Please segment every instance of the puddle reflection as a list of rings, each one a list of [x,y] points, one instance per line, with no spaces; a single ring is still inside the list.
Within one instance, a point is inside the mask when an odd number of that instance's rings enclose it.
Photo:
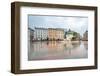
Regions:
[[[88,48],[88,42],[86,41],[73,41],[69,42],[65,41],[37,41],[35,42],[30,42],[28,48],[29,52],[28,50],[28,60],[46,60],[61,59],[72,59],[87,58],[88,56],[88,50],[87,52]]]

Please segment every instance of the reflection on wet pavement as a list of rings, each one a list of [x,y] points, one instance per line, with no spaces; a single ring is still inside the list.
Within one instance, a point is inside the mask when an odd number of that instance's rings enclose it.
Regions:
[[[88,56],[88,42],[86,41],[73,41],[69,42],[63,41],[37,41],[33,42],[30,42],[28,46],[28,60],[46,60],[61,59],[72,59],[87,58]]]

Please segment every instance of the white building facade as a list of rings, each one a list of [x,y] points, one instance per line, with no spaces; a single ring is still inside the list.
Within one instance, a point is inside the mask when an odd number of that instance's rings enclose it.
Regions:
[[[35,29],[34,34],[34,40],[47,40],[48,36],[48,29],[44,28],[38,28],[35,27],[34,31]]]

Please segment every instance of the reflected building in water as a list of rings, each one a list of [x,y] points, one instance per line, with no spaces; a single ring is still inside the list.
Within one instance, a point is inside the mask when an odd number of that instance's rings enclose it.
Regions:
[[[76,40],[77,37],[79,37],[78,33],[71,31],[67,32],[66,30],[66,34],[63,29],[55,28],[37,28],[35,27],[34,29],[28,28],[28,60],[46,60],[61,59],[75,59],[84,58],[88,58],[88,41],[75,41],[73,40],[69,42],[70,41],[65,40],[65,38],[71,37],[73,38],[74,36]],[[84,36],[87,38],[87,32],[85,32]],[[40,40],[45,40],[43,41],[38,41]],[[35,40],[37,41],[34,41]],[[35,42],[32,42],[33,41]]]
[[[37,42],[31,43],[29,49],[30,47],[30,51],[28,51],[28,60],[45,60],[60,59],[72,59],[87,58],[88,57],[87,44],[87,42],[76,42],[66,43],[68,42],[63,43],[63,41],[47,41],[43,42]]]

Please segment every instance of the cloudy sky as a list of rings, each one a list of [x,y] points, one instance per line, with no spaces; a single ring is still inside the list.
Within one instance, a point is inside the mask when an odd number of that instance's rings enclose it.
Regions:
[[[88,17],[80,17],[76,16],[78,17],[66,16],[41,16],[43,15],[37,16],[39,15],[35,16],[37,15],[29,15],[28,18],[28,23],[29,27],[34,29],[34,27],[38,27],[49,28],[63,28],[69,30],[70,29],[79,33],[82,35],[88,28]]]

